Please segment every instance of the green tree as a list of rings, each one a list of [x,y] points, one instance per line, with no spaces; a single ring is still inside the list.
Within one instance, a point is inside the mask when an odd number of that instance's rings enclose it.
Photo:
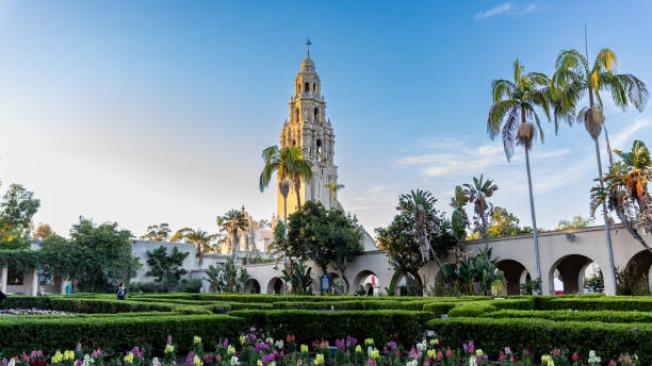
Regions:
[[[207,271],[207,280],[210,284],[211,291],[232,293],[243,292],[247,281],[251,278],[246,269],[242,267],[238,269],[233,258],[228,257],[226,263],[213,266],[215,265],[210,265]]]
[[[530,230],[519,226],[520,221],[514,214],[509,212],[507,209],[500,207],[495,207],[492,211],[489,222],[488,234],[490,238],[505,237],[526,234],[531,232]]]
[[[173,247],[171,253],[169,254],[165,246],[161,246],[153,251],[146,251],[148,268],[150,269],[145,274],[155,278],[154,282],[162,285],[169,290],[177,288],[181,279],[187,272],[183,267],[184,260],[188,257],[189,253],[179,251],[177,247]]]
[[[89,248],[81,246],[54,233],[43,240],[38,252],[40,257],[44,276],[50,278],[55,276],[59,276],[64,279],[80,279],[84,278],[87,272],[97,270],[93,267],[97,262],[95,259],[94,254]]]
[[[593,219],[589,218],[586,218],[582,216],[575,216],[569,220],[560,220],[557,226],[556,230],[568,230],[573,229],[584,228],[590,225]]]
[[[414,279],[418,282],[416,286],[418,292],[422,293],[423,289],[418,271],[424,264],[434,258],[438,263],[439,268],[443,268],[440,258],[446,254],[450,248],[455,246],[456,240],[452,233],[451,225],[435,207],[436,199],[428,192],[421,190],[416,190],[399,197],[398,213],[388,227],[376,229],[378,242],[387,250],[390,264],[396,271]]]
[[[228,211],[224,215],[217,218],[217,224],[221,231],[225,231],[227,235],[230,239],[232,256],[235,258],[240,241],[240,233],[244,232],[249,227],[249,222],[243,208],[242,210],[233,209]]]
[[[493,209],[493,205],[488,202],[488,198],[492,197],[494,192],[498,189],[498,186],[488,179],[486,181],[482,175],[478,178],[473,176],[473,184],[464,184],[465,191],[468,198],[468,201],[473,203],[474,211],[473,224],[474,222],[474,231],[480,232],[480,236],[485,242],[485,247],[488,247],[489,232],[489,217],[492,213]]]
[[[40,206],[40,200],[35,198],[33,192],[28,191],[21,185],[12,183],[0,201],[0,245],[5,248],[10,249],[22,249],[29,248],[30,238],[30,234],[32,227],[32,218],[38,210]]]
[[[613,102],[624,109],[631,103],[641,112],[644,107],[648,94],[645,84],[634,75],[616,73],[617,60],[614,52],[606,48],[601,50],[597,55],[592,67],[589,63],[588,50],[587,46],[586,57],[576,50],[563,50],[557,58],[555,73],[553,77],[553,94],[555,101],[555,124],[557,129],[558,120],[566,120],[570,125],[574,120],[583,124],[594,142],[598,171],[599,184],[603,185],[603,174],[598,139],[604,127],[603,101],[600,91],[609,91]],[[609,253],[610,266],[613,274],[611,280],[615,289],[616,284],[615,268],[607,207],[603,200],[602,210]],[[583,107],[575,116],[575,109],[584,96],[588,96],[588,107]],[[614,164],[607,134],[605,129],[605,137],[609,154],[610,165]]]
[[[276,146],[272,146],[263,150],[262,155],[264,166],[259,179],[259,188],[262,193],[271,181],[273,174],[277,172],[279,184],[279,189],[284,198],[284,219],[287,223],[287,198],[290,187],[294,187],[297,201],[297,208],[301,209],[300,187],[302,181],[308,182],[312,177],[312,165],[310,161],[304,159],[304,150],[295,146],[290,146],[280,149]]]
[[[290,290],[292,294],[299,295],[312,295],[312,281],[311,268],[303,263],[301,262],[296,262],[282,270],[282,278],[285,283],[290,285]]]
[[[135,276],[136,272],[140,266],[138,259],[131,256],[131,245],[130,240],[132,236],[128,230],[120,230],[117,223],[105,223],[97,226],[90,220],[81,217],[79,223],[73,226],[70,232],[70,241],[75,245],[82,248],[81,255],[85,256],[84,261],[88,266],[83,273],[77,274],[81,290],[96,292],[104,290],[112,290],[121,282],[128,283],[131,277]]]
[[[292,214],[289,219],[288,238],[292,253],[298,255],[300,259],[309,259],[315,262],[324,274],[329,274],[328,269],[329,264],[335,264],[348,289],[348,281],[344,274],[348,265],[362,250],[362,232],[355,220],[339,209],[326,209],[319,201],[307,201],[301,210]]]
[[[489,111],[488,124],[488,132],[492,139],[501,134],[506,155],[509,162],[513,154],[514,147],[518,145],[523,146],[525,157],[530,207],[533,228],[532,232],[534,242],[537,277],[541,278],[541,271],[539,245],[533,194],[529,152],[538,133],[542,142],[544,138],[544,134],[536,108],[538,107],[543,110],[546,116],[550,120],[550,80],[545,74],[534,72],[525,73],[525,69],[518,59],[514,62],[514,81],[500,79],[492,82],[492,94],[493,104]]]
[[[140,238],[143,240],[155,241],[164,242],[170,238],[171,230],[168,223],[162,223],[158,225],[152,225],[148,226],[145,234]]]

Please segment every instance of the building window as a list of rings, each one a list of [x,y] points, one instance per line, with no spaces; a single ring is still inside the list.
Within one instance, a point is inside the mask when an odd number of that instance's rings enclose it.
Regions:
[[[8,285],[15,286],[22,286],[24,283],[24,273],[21,271],[19,271],[15,268],[11,268],[11,266],[8,270],[8,275],[7,279],[8,281]]]
[[[319,108],[315,107],[317,108],[314,108],[314,119],[315,121],[319,121]]]
[[[304,92],[307,93],[310,91],[310,83],[308,82],[306,82],[304,86]]]
[[[295,110],[295,122],[298,122],[299,120],[299,110],[297,107]]]
[[[322,158],[323,149],[322,146],[322,141],[319,139],[317,139],[316,142],[316,150],[318,159],[321,160]]]

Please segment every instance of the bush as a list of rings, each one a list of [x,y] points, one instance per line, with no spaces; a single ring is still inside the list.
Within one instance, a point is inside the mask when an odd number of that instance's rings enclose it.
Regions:
[[[31,308],[40,309],[49,309],[50,303],[50,299],[47,297],[21,296],[9,296],[0,304],[0,308],[7,309],[15,309],[20,308],[33,309]]]
[[[499,319],[477,318],[450,318],[448,319],[435,319],[428,322],[428,327],[436,331],[443,342],[449,344],[458,344],[473,339],[478,347],[487,350],[499,350],[506,346],[518,347],[523,345],[535,353],[535,359],[540,355],[560,346],[586,354],[591,350],[595,350],[603,359],[616,358],[622,352],[629,352],[638,355],[641,359],[641,364],[650,364],[652,360],[652,354],[647,350],[652,350],[652,325],[640,324],[626,324],[591,322],[553,322],[541,319]]]
[[[63,311],[79,313],[109,313],[139,312],[158,311],[173,311],[178,307],[173,304],[161,303],[144,303],[127,300],[96,299],[76,298],[51,298],[49,302],[49,309]]]
[[[202,280],[200,279],[195,278],[192,278],[188,279],[182,279],[177,289],[178,291],[190,293],[199,293],[201,289],[202,285]]]
[[[629,310],[646,311],[652,311],[652,299],[648,297],[647,298],[627,297],[561,297],[559,298],[551,297],[536,298],[536,309],[543,310],[610,310],[625,311]]]
[[[302,310],[273,310],[267,311],[245,310],[231,311],[230,315],[244,318],[246,323],[258,329],[275,338],[284,337],[288,334],[296,335],[297,342],[307,343],[316,339],[327,338],[332,339],[341,338],[351,335],[360,339],[371,337],[379,344],[394,338],[406,346],[422,336],[426,321],[432,318],[431,314],[426,312],[391,310],[365,311],[343,311],[337,312]]]
[[[42,318],[14,317],[0,321],[0,334],[2,334],[2,351],[7,354],[19,354],[36,349],[47,351],[73,349],[78,342],[90,349],[99,347],[108,352],[129,349],[135,344],[139,344],[145,339],[150,341],[155,348],[163,349],[167,335],[172,335],[176,344],[182,347],[192,345],[194,335],[202,337],[205,345],[214,345],[223,337],[235,338],[244,327],[244,320],[226,315],[182,315],[176,316],[103,317],[75,317],[46,319]],[[189,351],[183,348],[179,351]]]
[[[609,323],[652,323],[652,313],[648,312],[632,311],[588,311],[566,310],[536,310],[532,311],[516,310],[501,310],[480,315],[483,317],[492,318],[531,318],[546,319],[556,321],[599,321]]]

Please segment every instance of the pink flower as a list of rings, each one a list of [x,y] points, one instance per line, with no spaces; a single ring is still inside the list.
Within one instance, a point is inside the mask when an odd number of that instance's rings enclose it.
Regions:
[[[454,351],[453,351],[449,348],[448,348],[445,355],[447,356],[445,357],[450,357],[454,356]]]

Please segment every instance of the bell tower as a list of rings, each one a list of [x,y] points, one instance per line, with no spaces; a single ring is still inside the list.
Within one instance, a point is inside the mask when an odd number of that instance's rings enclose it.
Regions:
[[[331,122],[326,116],[326,104],[321,91],[320,78],[316,72],[315,65],[310,56],[310,40],[307,44],[308,48],[306,56],[302,62],[294,84],[294,93],[289,102],[289,119],[285,120],[280,138],[280,147],[295,146],[304,149],[304,157],[312,163],[312,179],[307,182],[302,182],[300,189],[301,203],[311,200],[318,200],[327,208],[340,206],[337,202],[336,191],[326,187],[337,183],[337,167],[334,163],[334,134]],[[296,194],[293,187],[288,193],[287,204],[288,216],[297,210]],[[283,197],[279,190],[278,195],[277,211],[279,219],[285,217]]]

